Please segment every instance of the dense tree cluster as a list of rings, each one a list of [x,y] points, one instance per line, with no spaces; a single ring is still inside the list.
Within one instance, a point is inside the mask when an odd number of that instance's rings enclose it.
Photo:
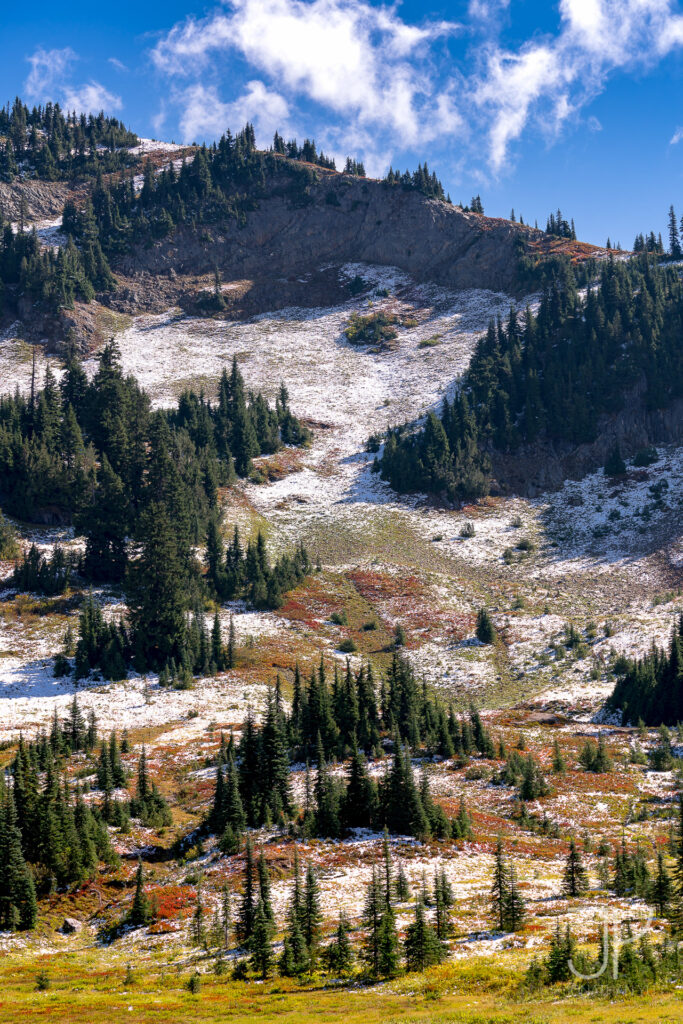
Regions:
[[[239,531],[236,526],[232,541],[225,550],[217,522],[213,518],[208,525],[207,544],[208,577],[217,596],[222,600],[243,598],[257,608],[278,608],[282,602],[282,594],[294,587],[311,572],[311,563],[305,547],[300,543],[291,555],[284,553],[271,565],[263,534],[259,531],[256,541],[247,543],[246,549],[242,549]]]
[[[506,453],[536,441],[576,445],[596,440],[601,416],[621,410],[631,389],[644,382],[643,400],[648,409],[663,409],[683,393],[683,358],[679,342],[683,325],[683,285],[674,270],[659,266],[650,257],[643,257],[626,263],[609,260],[601,265],[599,281],[580,296],[570,265],[563,264],[563,275],[545,290],[537,315],[528,310],[520,317],[513,307],[505,326],[499,319],[479,342],[459,392],[452,401],[445,400],[439,416],[430,412],[421,428],[412,432],[405,426],[390,430],[377,469],[399,491],[443,492],[452,500],[478,497],[487,492],[490,450]]]
[[[71,357],[59,387],[48,367],[42,389],[33,388],[29,398],[17,394],[0,398],[0,479],[6,511],[28,521],[49,517],[66,523],[72,519],[87,539],[84,570],[93,580],[121,579],[125,568],[125,537],[133,535],[143,509],[151,503],[164,505],[186,543],[199,543],[216,502],[218,487],[250,472],[254,456],[277,450],[284,443],[300,443],[310,435],[289,409],[283,388],[273,410],[261,394],[247,393],[235,360],[230,373],[224,370],[215,404],[191,391],[183,394],[174,410],[152,412],[148,397],[132,376],[124,376],[117,347],[112,341],[101,352],[98,369],[90,383],[76,357]]]
[[[19,833],[21,858],[30,868],[31,885],[41,892],[82,882],[93,874],[100,861],[113,864],[118,860],[111,846],[103,814],[85,802],[78,786],[71,788],[66,780],[60,781],[60,772],[66,758],[76,751],[93,751],[97,738],[96,724],[93,715],[86,724],[75,698],[63,723],[55,717],[50,734],[43,734],[31,744],[21,740],[10,770],[10,786],[3,792],[0,780],[0,801],[4,808],[8,830]],[[27,889],[26,874],[20,884]],[[35,919],[35,912],[33,922],[25,921],[24,926],[31,927]]]
[[[424,164],[420,163],[415,171],[411,172],[407,170],[403,173],[391,167],[383,181],[391,186],[399,185],[407,189],[412,189],[430,198],[450,202],[450,197],[447,198],[442,185],[435,172],[430,172],[426,160]]]
[[[89,601],[81,613],[75,670],[78,678],[97,667],[109,677],[120,678],[128,665],[187,673],[206,670],[223,658],[220,642],[212,653],[200,606],[206,589],[192,548],[203,541],[209,525],[210,578],[215,595],[243,596],[261,607],[277,607],[284,592],[310,571],[309,557],[301,546],[271,566],[262,539],[248,546],[243,559],[238,537],[223,558],[217,523],[218,487],[251,472],[253,457],[308,438],[308,431],[290,411],[286,389],[282,388],[273,409],[261,394],[247,393],[236,363],[222,375],[217,402],[186,391],[174,409],[152,412],[148,397],[132,377],[123,375],[115,343],[105,345],[91,383],[77,360],[71,357],[59,387],[48,368],[43,389],[26,398],[18,394],[0,399],[0,476],[6,508],[23,519],[71,520],[87,540],[78,571],[90,581],[124,582],[129,609],[128,625],[105,623],[98,607]],[[17,567],[12,582],[17,587],[57,594],[68,586],[70,564],[59,550],[48,560],[32,549]]]
[[[672,631],[668,651],[653,646],[651,651],[641,659],[618,658],[614,665],[617,681],[607,704],[610,709],[621,710],[624,723],[635,723],[640,720],[650,725],[674,725],[683,720],[683,615]]]
[[[670,205],[668,216],[668,250],[665,248],[661,233],[656,236],[653,230],[646,234],[640,233],[636,235],[633,246],[634,252],[639,253],[647,252],[662,256],[667,256],[671,260],[680,260],[683,256],[683,247],[681,241],[683,234],[683,217],[678,221],[673,205]]]
[[[278,154],[294,160],[315,164],[324,168],[335,170],[336,166],[334,159],[326,156],[322,150],[318,151],[314,140],[306,138],[302,146],[298,145],[296,139],[292,139],[286,142],[282,136],[276,130],[273,140],[272,151]]]
[[[296,161],[283,160],[273,153],[256,152],[253,127],[248,125],[234,137],[229,132],[210,147],[202,146],[188,163],[184,160],[178,171],[171,162],[158,174],[150,160],[145,163],[142,188],[136,188],[133,174],[123,174],[112,184],[99,175],[93,186],[91,197],[80,210],[71,201],[65,205],[62,228],[80,243],[97,238],[108,257],[128,251],[131,245],[167,236],[177,225],[209,223],[224,219],[236,219],[240,224],[264,195],[283,194],[299,206],[311,200],[306,189],[315,179],[315,170]]]
[[[32,544],[30,549],[24,551],[22,558],[16,564],[13,572],[8,581],[9,586],[17,591],[36,592],[49,596],[64,593],[68,587],[73,567],[72,562],[65,554],[63,550],[58,544],[49,557],[42,555],[36,545]]]
[[[336,671],[330,687],[323,660],[305,685],[296,667],[291,714],[284,711],[278,683],[273,699],[269,699],[262,726],[258,729],[251,714],[244,723],[238,748],[224,743],[219,754],[216,790],[208,825],[222,836],[225,851],[233,852],[245,827],[290,818],[294,808],[289,783],[289,765],[313,756],[316,765],[315,780],[307,768],[305,805],[300,825],[305,834],[340,836],[349,828],[386,825],[393,832],[427,836],[466,838],[471,834],[470,818],[463,803],[452,822],[431,798],[427,773],[416,783],[406,736],[412,748],[449,757],[478,750],[493,757],[493,743],[476,711],[460,721],[451,709],[449,714],[418,685],[407,662],[395,657],[386,677],[381,680],[379,701],[371,667],[362,666],[354,675],[349,664],[343,674]],[[379,785],[370,777],[366,756],[380,754],[382,738],[394,737],[392,761]],[[329,768],[331,759],[350,759],[347,773],[342,779]]]
[[[0,214],[0,311],[15,307],[17,302],[22,299],[54,312],[60,308],[72,308],[75,300],[91,301],[97,291],[107,290],[112,287],[113,279],[107,260],[96,237],[83,240],[78,249],[71,238],[60,248],[42,247],[35,231],[14,230],[10,223],[4,223]]]
[[[18,175],[28,175],[51,181],[90,176],[100,171],[109,172],[119,170],[131,163],[133,158],[128,150],[138,144],[139,138],[114,117],[105,116],[102,111],[97,115],[71,112],[65,115],[59,105],[50,102],[30,109],[17,97],[13,104],[0,108],[0,181],[10,182]]]
[[[576,241],[576,234],[573,217],[569,223],[563,216],[559,208],[555,213],[551,213],[547,220],[545,232],[547,234]]]

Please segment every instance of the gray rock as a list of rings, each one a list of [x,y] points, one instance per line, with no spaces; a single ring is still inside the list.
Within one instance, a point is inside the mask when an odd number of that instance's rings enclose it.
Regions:
[[[82,922],[72,917],[66,917],[62,925],[58,930],[63,934],[68,935],[80,932],[83,926]]]

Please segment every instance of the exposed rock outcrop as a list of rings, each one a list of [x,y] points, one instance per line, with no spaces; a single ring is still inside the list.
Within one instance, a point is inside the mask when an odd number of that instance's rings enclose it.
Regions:
[[[171,236],[122,258],[116,268],[132,279],[147,271],[156,274],[208,274],[218,265],[224,280],[250,279],[275,281],[282,277],[289,281],[329,264],[361,262],[396,266],[420,281],[430,281],[453,289],[474,288],[514,291],[518,275],[516,242],[521,234],[536,234],[532,229],[500,219],[487,218],[438,201],[431,200],[414,191],[385,185],[381,182],[319,171],[303,202],[296,203],[282,193],[260,200],[257,208],[247,214],[244,226],[233,220],[195,228],[182,225]]]

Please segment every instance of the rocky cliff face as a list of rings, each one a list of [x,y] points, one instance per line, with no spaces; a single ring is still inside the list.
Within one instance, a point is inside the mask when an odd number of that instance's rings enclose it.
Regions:
[[[593,443],[576,446],[542,443],[526,446],[512,454],[492,452],[493,474],[500,493],[535,497],[547,491],[559,489],[567,479],[578,480],[603,466],[614,444],[618,442],[625,458],[650,445],[680,442],[683,432],[683,400],[674,401],[667,409],[649,410],[644,403],[645,386],[643,382],[626,396],[623,410],[613,415],[603,417],[598,425],[598,436]]]
[[[191,275],[211,273],[217,265],[224,280],[296,278],[330,264],[361,262],[396,266],[420,281],[431,281],[453,289],[480,288],[508,291],[515,290],[517,270],[515,243],[521,233],[537,233],[517,224],[467,213],[445,203],[427,199],[416,192],[350,176],[319,171],[303,202],[296,203],[283,194],[260,200],[258,208],[248,213],[244,227],[233,220],[192,230],[182,227],[168,238],[124,258],[116,268],[132,278],[142,273]]]

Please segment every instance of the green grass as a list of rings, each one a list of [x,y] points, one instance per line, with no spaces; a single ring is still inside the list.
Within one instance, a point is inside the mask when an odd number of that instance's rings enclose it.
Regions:
[[[115,1024],[128,1019],[136,1024],[181,1022],[247,1024],[324,1024],[339,1021],[348,1024],[404,1024],[510,1024],[517,1021],[529,1024],[601,1023],[608,1024],[667,1024],[681,1019],[682,1002],[680,992],[654,992],[613,1001],[569,994],[562,987],[526,997],[520,993],[521,973],[507,954],[500,961],[485,960],[471,966],[450,963],[428,971],[423,975],[409,975],[386,984],[348,987],[317,978],[301,983],[278,978],[264,983],[236,982],[210,973],[211,962],[196,960],[167,964],[145,962],[145,952],[132,958],[132,983],[126,984],[126,956],[113,965],[106,951],[82,951],[41,957],[40,964],[20,954],[4,959],[1,968],[0,1022],[22,1019],[77,1024]],[[197,966],[203,971],[200,991],[193,996],[186,983]],[[51,981],[45,992],[36,990],[36,976],[40,968]]]

